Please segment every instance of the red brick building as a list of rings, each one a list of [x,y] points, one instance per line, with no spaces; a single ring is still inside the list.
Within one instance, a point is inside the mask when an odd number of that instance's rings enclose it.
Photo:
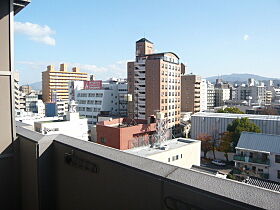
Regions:
[[[96,127],[97,137],[97,143],[118,149],[123,150],[129,149],[140,146],[145,145],[149,143],[149,136],[155,132],[156,128],[156,123],[147,123],[147,120],[134,120],[135,123],[128,123],[128,121],[125,117],[111,120],[104,121],[97,123]]]

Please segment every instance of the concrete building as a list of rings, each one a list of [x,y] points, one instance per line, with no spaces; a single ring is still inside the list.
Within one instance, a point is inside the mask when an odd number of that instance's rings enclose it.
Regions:
[[[192,124],[191,129],[191,138],[196,139],[201,134],[206,134],[218,137],[222,133],[226,131],[229,123],[238,118],[247,118],[254,123],[260,127],[262,133],[280,135],[280,116],[276,115],[263,115],[245,114],[241,114],[219,113],[204,113],[200,112],[202,113],[197,113],[191,116],[191,120]]]
[[[250,105],[252,104],[265,105],[266,97],[266,87],[264,86],[246,86],[242,85],[236,88],[236,99],[239,100],[248,100]]]
[[[28,85],[24,85],[20,86],[20,90],[23,94],[27,94],[26,95],[31,93],[32,89],[32,87]]]
[[[183,75],[181,78],[181,111],[184,112],[190,112],[195,113],[200,111],[200,97],[201,93],[200,90],[201,78],[200,76],[189,74],[191,75]]]
[[[127,103],[126,99],[127,95],[127,85],[126,81],[120,81],[118,82],[110,80],[111,81],[101,83],[98,87],[91,89],[80,89],[82,85],[77,85],[75,89],[75,95],[74,97],[78,104],[78,111],[80,115],[86,117],[90,126],[96,124],[98,115],[117,116],[127,116]]]
[[[177,138],[179,139],[175,139],[164,141],[161,146],[154,148],[149,145],[147,146],[130,149],[125,151],[125,152],[150,159],[165,163],[183,168],[187,168],[190,169],[193,165],[200,166],[200,158],[201,146],[201,142],[197,140],[181,138]]]
[[[230,99],[230,89],[226,88],[215,88],[215,107],[223,106],[226,103],[224,102]]]
[[[117,118],[119,119],[114,119],[106,121],[98,122],[96,126],[97,139],[93,141],[95,141],[100,144],[101,144],[121,150],[125,150],[149,144],[150,136],[155,133],[156,127],[156,123],[148,123],[147,120],[142,120],[138,119],[131,121],[131,119],[125,118]]]
[[[145,38],[142,38],[136,42],[136,58],[134,62],[128,62],[127,67],[128,89],[128,93],[132,95],[132,102],[129,102],[129,114],[131,118],[140,119],[148,119],[150,115],[154,115],[156,111],[160,111],[164,113],[166,118],[170,119],[168,126],[172,127],[178,124],[180,120],[181,102],[180,103],[181,97],[180,95],[181,91],[181,74],[184,74],[185,66],[179,62],[179,57],[174,53],[170,52],[158,53],[154,53],[154,44]]]
[[[41,133],[45,135],[58,134],[63,134],[72,137],[84,140],[88,140],[88,132],[87,119],[81,119],[78,112],[76,112],[76,108],[72,109],[66,114],[66,118],[63,120],[43,121],[39,121],[34,123],[34,127],[35,131]],[[71,104],[71,106],[77,106],[72,104]]]
[[[45,103],[45,108],[46,116],[48,117],[61,116],[65,116],[67,113],[69,109],[68,106],[69,106],[69,102],[67,101],[55,101],[57,102],[53,102]]]
[[[213,110],[215,106],[215,90],[214,86],[211,82],[207,81],[207,109],[209,110]]]
[[[67,64],[61,64],[60,66],[60,70],[55,70],[54,66],[50,65],[48,66],[46,71],[42,72],[42,81],[43,101],[46,102],[54,102],[57,100],[69,100],[69,95],[68,82],[73,80],[76,81],[84,81],[89,80],[88,75],[89,74],[80,72],[79,68],[75,67],[71,69],[73,70],[70,72],[67,71]]]
[[[206,111],[207,109],[208,102],[207,101],[208,90],[207,89],[207,80],[205,79],[201,79],[200,88],[200,111]]]
[[[30,2],[26,0],[0,0],[0,6],[0,88],[1,92],[0,107],[0,187],[1,209],[9,210],[22,209],[66,209],[70,210],[79,209],[132,209],[136,210],[147,209],[168,209],[174,202],[184,208],[211,209],[251,209],[255,208],[270,209],[278,209],[280,204],[278,192],[255,187],[250,185],[222,179],[203,173],[181,168],[145,158],[125,153],[121,151],[90,142],[63,135],[50,135],[46,136],[27,129],[24,123],[15,123],[13,115],[14,106],[13,99],[13,71],[14,67],[11,61],[13,57],[13,17]],[[125,185],[120,180],[125,177]],[[111,198],[109,203],[107,197]]]
[[[256,176],[262,178],[268,179],[273,181],[280,182],[280,135],[271,135],[260,133],[256,133],[242,132],[236,148],[236,155],[234,156],[235,166],[243,171],[245,171],[252,176]]]

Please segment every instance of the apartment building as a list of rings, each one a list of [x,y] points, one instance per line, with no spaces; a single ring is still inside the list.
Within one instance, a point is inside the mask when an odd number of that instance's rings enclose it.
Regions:
[[[207,92],[208,94],[207,85],[207,80],[205,79],[201,79],[200,90],[200,111],[206,111],[207,109],[207,103],[208,105],[207,98]]]
[[[55,70],[54,66],[52,65],[48,66],[46,71],[42,72],[42,81],[43,101],[46,102],[54,102],[57,100],[69,100],[69,95],[68,82],[71,81],[84,81],[88,80],[88,75],[89,74],[80,72],[79,68],[75,67],[71,69],[73,70],[70,72],[67,71],[67,64],[61,64],[60,66],[60,70]]]
[[[214,109],[215,105],[215,91],[214,86],[211,82],[207,81],[207,109],[210,110]]]
[[[20,96],[19,81],[19,72],[14,72],[14,95],[15,109],[16,111],[20,110]]]
[[[69,101],[68,101],[58,100],[60,101],[45,103],[46,111],[46,116],[49,117],[61,116],[65,116],[69,110]]]
[[[260,133],[242,132],[236,148],[236,155],[234,156],[235,166],[243,171],[247,172],[249,175],[267,179],[278,182],[280,182],[280,135],[271,135]]]
[[[168,127],[172,127],[176,125],[180,122],[181,102],[181,74],[184,74],[185,70],[185,66],[179,62],[179,58],[176,54],[172,52],[154,53],[154,44],[150,41],[144,38],[142,38],[136,42],[136,59],[132,62],[128,62],[127,67],[128,89],[128,93],[132,95],[132,102],[129,102],[129,116],[136,119],[148,119],[150,115],[155,115],[155,111],[161,111],[169,120]]]
[[[91,125],[96,124],[98,115],[102,114],[109,116],[127,116],[127,103],[126,99],[127,95],[127,81],[122,81],[118,82],[114,81],[103,82],[101,81],[100,85],[93,88],[86,88],[81,85],[74,85],[75,89],[74,90],[74,100],[77,101],[78,105],[77,109],[80,114],[88,119],[88,124]]]
[[[20,91],[24,94],[30,94],[32,90],[32,87],[28,85],[24,85],[20,86]]]
[[[266,101],[266,87],[262,85],[260,86],[250,86],[242,85],[236,88],[236,99],[239,100],[245,100],[249,101],[249,104],[264,105]]]
[[[200,91],[201,77],[197,75],[193,75],[192,74],[188,75],[183,75],[181,78],[181,111],[184,112],[190,112],[195,113],[200,111],[200,99],[201,93]]]
[[[215,88],[215,107],[223,106],[226,103],[224,102],[230,99],[230,89],[226,88]]]

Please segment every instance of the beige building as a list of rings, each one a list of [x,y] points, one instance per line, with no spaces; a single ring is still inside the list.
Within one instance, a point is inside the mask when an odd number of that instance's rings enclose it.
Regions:
[[[79,68],[75,67],[71,69],[73,70],[70,72],[67,71],[67,64],[61,64],[60,66],[60,70],[55,70],[54,66],[52,65],[48,66],[46,71],[42,72],[42,81],[43,101],[46,102],[50,102],[58,100],[68,100],[69,96],[68,83],[70,81],[84,81],[88,80],[88,75],[89,74],[80,72]]]
[[[197,75],[183,75],[181,78],[182,85],[181,94],[181,111],[184,112],[190,112],[195,113],[200,111],[200,98],[201,94],[200,93],[201,77]]]
[[[147,119],[151,115],[155,115],[155,111],[161,111],[169,121],[168,123],[168,127],[172,127],[179,123],[180,119],[180,110],[181,74],[184,74],[185,66],[179,62],[179,57],[175,54],[171,52],[158,53],[154,53],[154,44],[145,38],[143,38],[136,42],[136,60],[133,62],[128,62],[127,66],[128,80],[128,93],[132,95],[133,101],[129,103],[128,108],[129,116],[138,119]]]
[[[20,91],[24,94],[30,94],[32,90],[32,87],[28,85],[24,85],[20,86]]]

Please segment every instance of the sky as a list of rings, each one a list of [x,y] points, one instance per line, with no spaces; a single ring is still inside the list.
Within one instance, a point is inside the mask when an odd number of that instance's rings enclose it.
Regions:
[[[188,66],[187,73],[199,74],[203,77],[236,73],[247,73],[270,77],[280,78],[280,0],[236,0],[232,1],[224,0],[124,0],[85,0],[81,1],[67,0],[34,0],[15,17],[15,66],[20,75],[21,85],[41,81],[41,72],[46,70],[47,65],[54,64],[57,69],[60,63],[67,63],[69,67],[78,66],[82,71],[95,74],[97,79],[107,79],[111,77],[126,77],[126,63],[133,60],[135,56],[135,42],[143,36],[154,43],[156,52],[172,51],[178,55],[181,61]]]

